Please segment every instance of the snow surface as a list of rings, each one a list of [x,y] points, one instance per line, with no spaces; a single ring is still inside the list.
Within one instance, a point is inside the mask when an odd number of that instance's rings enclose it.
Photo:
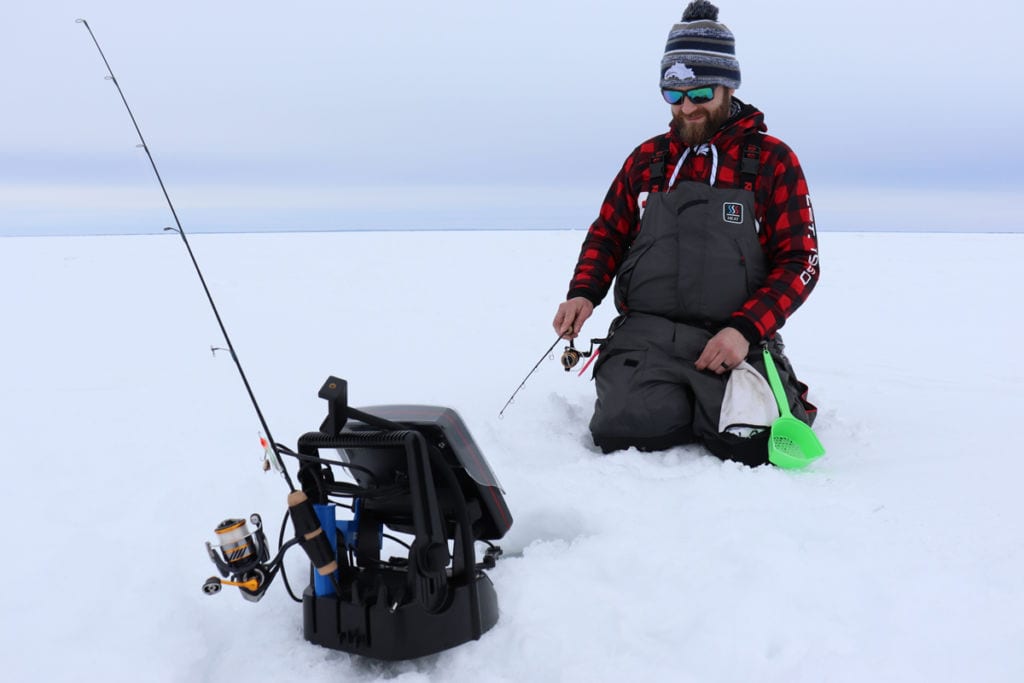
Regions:
[[[0,291],[4,291],[0,409],[6,451],[0,512],[7,525],[0,599],[0,676],[6,681],[627,681],[1024,681],[1024,519],[1020,505],[1022,385],[1019,264],[1024,260],[1024,235],[823,234],[823,281],[784,331],[790,356],[822,410],[816,428],[828,455],[800,474],[724,463],[691,446],[654,454],[596,452],[586,434],[594,385],[547,360],[500,420],[500,407],[553,340],[550,322],[578,252],[582,232],[424,232],[192,236],[193,245],[275,438],[286,443],[320,424],[325,406],[315,394],[328,373],[348,378],[352,404],[430,403],[458,409],[505,487],[515,523],[502,543],[507,555],[490,574],[499,594],[501,621],[480,640],[418,661],[384,664],[313,646],[302,639],[301,610],[277,583],[259,605],[243,601],[232,588],[208,598],[199,587],[214,570],[202,546],[222,518],[260,512],[274,536],[285,507],[286,485],[259,468],[258,424],[230,358],[209,348],[224,345],[185,251],[177,236],[1,239]],[[612,312],[603,305],[583,334],[600,337]],[[289,566],[299,576],[304,558],[294,551]]]

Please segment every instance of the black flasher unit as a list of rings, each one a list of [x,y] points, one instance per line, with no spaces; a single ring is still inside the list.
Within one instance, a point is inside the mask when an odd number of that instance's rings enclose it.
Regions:
[[[318,394],[328,402],[328,414],[317,431],[301,435],[294,451],[278,445],[282,453],[297,458],[299,489],[289,495],[289,513],[296,533],[270,562],[261,525],[251,534],[243,519],[228,519],[215,529],[219,543],[208,551],[227,580],[210,579],[204,589],[213,594],[223,585],[237,585],[248,599],[259,599],[280,568],[282,555],[291,545],[302,545],[311,561],[310,582],[302,593],[304,638],[321,646],[383,660],[405,660],[432,654],[480,637],[498,622],[497,594],[486,570],[494,567],[502,549],[492,543],[505,535],[513,522],[500,483],[458,413],[450,408],[425,405],[382,405],[359,409],[349,408],[346,382],[330,376]],[[383,552],[386,547],[403,549],[396,554]]]

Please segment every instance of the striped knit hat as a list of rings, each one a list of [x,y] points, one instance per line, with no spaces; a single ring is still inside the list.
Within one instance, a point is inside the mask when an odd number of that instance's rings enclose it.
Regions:
[[[681,23],[675,24],[669,34],[664,56],[661,63],[661,78],[660,87],[664,89],[688,89],[707,85],[718,84],[735,89],[739,87],[741,82],[739,64],[735,57],[735,47],[733,34],[726,25],[717,22],[718,8],[706,0],[693,0],[684,11]]]

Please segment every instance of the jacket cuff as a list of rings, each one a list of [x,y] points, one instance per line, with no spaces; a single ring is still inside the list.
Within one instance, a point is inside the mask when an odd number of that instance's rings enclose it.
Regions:
[[[566,300],[578,297],[582,297],[590,301],[595,308],[600,305],[602,298],[593,293],[592,291],[584,289],[573,288],[567,293]]]
[[[741,333],[751,345],[758,344],[761,340],[761,335],[754,324],[745,317],[737,316],[733,316],[726,322],[725,327],[732,327]]]

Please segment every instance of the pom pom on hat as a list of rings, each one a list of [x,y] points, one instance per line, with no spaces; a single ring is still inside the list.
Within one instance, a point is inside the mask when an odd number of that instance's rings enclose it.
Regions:
[[[682,18],[682,22],[689,22],[701,19],[706,19],[717,22],[719,9],[707,0],[693,0],[684,11]]]
[[[680,23],[675,24],[669,34],[664,55],[661,64],[661,88],[682,89],[718,84],[735,89],[740,86],[741,81],[739,64],[735,56],[735,42],[732,32],[723,24],[717,22],[719,9],[707,0],[694,0],[685,9]]]

